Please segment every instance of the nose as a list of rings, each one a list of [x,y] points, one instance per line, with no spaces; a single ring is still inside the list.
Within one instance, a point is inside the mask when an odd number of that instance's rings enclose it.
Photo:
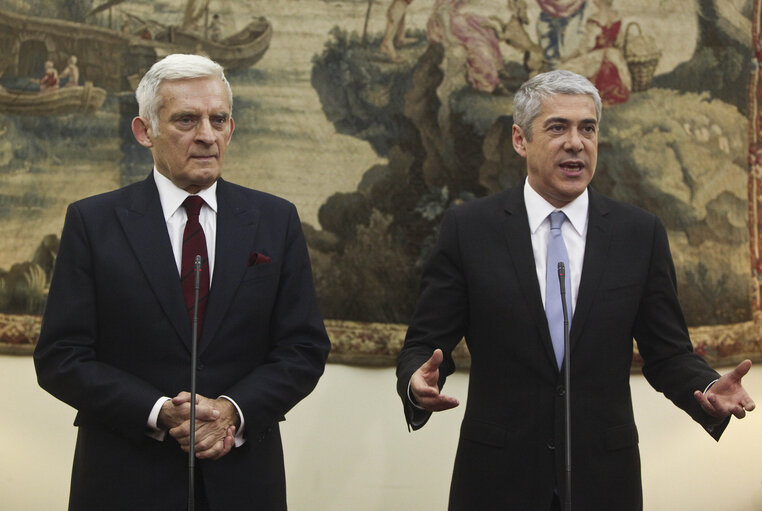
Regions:
[[[564,149],[568,151],[577,153],[583,151],[583,146],[582,139],[577,131],[573,129],[569,130],[569,134],[566,139],[564,146]]]
[[[206,117],[201,119],[196,128],[196,140],[203,143],[208,144],[212,144],[214,141],[214,135],[213,130],[210,119]]]

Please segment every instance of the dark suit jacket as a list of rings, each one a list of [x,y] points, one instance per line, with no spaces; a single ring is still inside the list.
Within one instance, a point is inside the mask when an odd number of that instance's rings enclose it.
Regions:
[[[442,222],[439,241],[424,271],[420,299],[398,361],[398,386],[408,421],[414,428],[421,427],[430,415],[412,407],[405,396],[411,374],[439,347],[446,356],[440,371],[440,387],[455,368],[450,353],[464,335],[471,355],[468,397],[452,479],[450,508],[456,510],[546,511],[556,488],[563,493],[565,473],[564,450],[564,376],[557,369],[536,273],[522,186],[451,209]],[[676,293],[675,277],[665,229],[654,215],[604,197],[590,189],[589,223],[580,288],[571,324],[572,500],[575,510],[640,510],[642,505],[637,429],[634,422],[629,383],[634,336],[645,362],[643,371],[649,383],[719,437],[725,424],[712,428],[714,421],[701,410],[691,394],[719,376],[693,352]]]
[[[39,340],[34,356],[40,386],[78,410],[75,423],[79,428],[72,477],[70,508],[78,510],[132,509],[178,510],[187,508],[187,455],[169,435],[163,443],[145,436],[148,414],[158,398],[190,389],[191,328],[155,182],[151,176],[144,181],[112,192],[79,201],[69,206]],[[316,302],[306,245],[295,207],[284,200],[219,180],[217,189],[218,205],[216,259],[205,322],[198,343],[197,392],[209,398],[228,395],[241,407],[245,420],[246,443],[218,460],[196,462],[212,508],[234,509],[255,504],[258,510],[286,509],[284,469],[278,424],[286,412],[313,389],[322,373],[330,346]],[[271,257],[270,263],[249,266],[250,254],[257,252]]]

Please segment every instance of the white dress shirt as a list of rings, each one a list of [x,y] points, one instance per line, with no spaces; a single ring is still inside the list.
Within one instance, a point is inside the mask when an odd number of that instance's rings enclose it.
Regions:
[[[583,193],[560,210],[564,212],[568,220],[562,224],[562,233],[569,258],[569,266],[568,271],[570,278],[571,286],[569,302],[573,312],[575,308],[581,277],[586,241],[586,236],[588,224],[588,206],[589,200],[587,188]],[[524,196],[530,231],[535,264],[543,306],[545,302],[547,245],[550,233],[550,222],[549,215],[557,209],[540,196],[530,185],[527,178],[524,185]],[[411,404],[417,408],[423,409],[414,402],[410,390],[410,383],[408,383],[407,397]]]
[[[183,236],[185,225],[187,221],[187,213],[182,204],[190,194],[178,187],[167,178],[154,169],[154,177],[157,187],[178,271],[178,277],[181,271]],[[196,194],[204,200],[199,216],[199,221],[203,229],[206,242],[209,265],[209,281],[211,290],[215,259],[217,203],[216,190],[217,182],[205,189],[200,191]]]
[[[527,179],[524,186],[524,197],[528,218],[535,264],[543,304],[545,304],[547,246],[550,233],[550,222],[549,215],[554,211],[559,210],[564,212],[568,220],[562,224],[562,234],[569,258],[569,266],[568,271],[571,284],[571,295],[569,301],[573,312],[575,308],[581,277],[585,249],[588,224],[588,210],[589,198],[587,189],[570,203],[559,209],[554,207],[543,198],[532,188]]]
[[[158,191],[178,272],[178,279],[181,273],[183,234],[187,220],[187,213],[182,204],[190,194],[178,187],[170,180],[154,168],[153,175]],[[216,191],[217,182],[196,194],[204,200],[199,216],[199,221],[203,229],[206,241],[209,266],[209,279],[211,292],[215,258],[216,236],[217,202]],[[161,441],[166,437],[166,431],[158,427],[158,416],[163,403],[172,398],[163,396],[157,400],[149,415],[147,435]],[[244,443],[244,416],[236,402],[229,397],[223,395],[222,397],[229,400],[235,407],[240,419],[240,427],[236,430],[235,441],[236,448]]]
[[[568,220],[562,224],[562,233],[569,258],[569,271],[571,286],[571,296],[569,302],[572,308],[572,315],[575,308],[578,295],[585,252],[588,223],[588,214],[589,198],[588,191],[586,188],[583,193],[559,210],[564,212]],[[550,231],[550,214],[557,209],[538,194],[525,179],[523,192],[528,219],[535,264],[543,306],[545,305],[547,248]],[[407,389],[407,399],[414,407],[423,410],[412,397],[409,381]],[[704,391],[705,394],[717,379],[708,384]]]

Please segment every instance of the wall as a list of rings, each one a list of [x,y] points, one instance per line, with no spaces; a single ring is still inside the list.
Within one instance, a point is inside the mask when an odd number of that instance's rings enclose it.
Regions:
[[[446,500],[462,408],[435,415],[423,430],[408,434],[394,387],[394,370],[330,365],[314,393],[289,413],[283,429],[291,511],[446,510]],[[636,415],[640,430],[645,506],[645,511],[673,511],[680,508],[698,511],[753,511],[762,509],[762,367],[754,367],[743,382],[761,408],[742,421],[733,420],[720,443],[715,443],[700,427],[649,387],[641,375],[632,378]],[[6,511],[65,510],[74,442],[73,411],[37,387],[31,357],[0,356],[0,388],[6,389],[0,397],[0,507]],[[460,372],[448,380],[447,392],[464,400],[468,376]]]

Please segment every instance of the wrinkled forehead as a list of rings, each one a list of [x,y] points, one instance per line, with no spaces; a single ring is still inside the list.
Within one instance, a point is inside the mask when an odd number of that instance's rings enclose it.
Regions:
[[[221,113],[229,113],[231,109],[227,90],[222,80],[215,77],[203,77],[190,79],[168,80],[163,80],[157,91],[160,98],[160,110],[182,110]]]

